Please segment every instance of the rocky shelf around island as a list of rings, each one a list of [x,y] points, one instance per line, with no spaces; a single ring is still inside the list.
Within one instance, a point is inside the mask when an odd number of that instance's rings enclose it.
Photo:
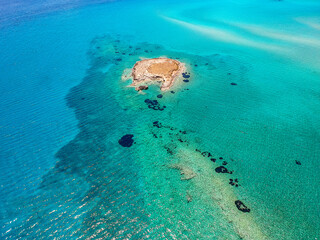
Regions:
[[[159,83],[162,91],[169,90],[177,78],[182,75],[185,70],[185,65],[177,60],[166,58],[155,58],[151,59],[146,59],[136,62],[132,69],[131,75],[132,79],[132,85],[138,91],[142,90],[146,90],[150,84]]]

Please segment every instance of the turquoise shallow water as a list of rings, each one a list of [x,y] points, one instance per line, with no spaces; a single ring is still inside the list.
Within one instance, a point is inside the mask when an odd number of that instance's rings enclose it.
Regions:
[[[239,239],[318,239],[320,234],[319,215],[319,141],[320,105],[319,96],[320,8],[318,1],[202,1],[172,2],[120,1],[87,5],[87,3],[46,5],[41,14],[33,14],[33,10],[41,7],[41,3],[35,3],[28,13],[19,18],[8,10],[2,17],[3,26],[0,30],[1,108],[0,128],[1,152],[0,232],[3,239]],[[127,86],[131,82],[121,80],[122,72],[141,58],[150,58],[159,56],[176,58],[185,63],[191,75],[189,82],[180,81],[160,99],[156,97],[161,91],[155,85],[142,95]],[[122,147],[117,141],[126,134],[134,134],[134,144],[129,148]],[[148,108],[145,99],[158,100],[160,106],[167,106],[163,111]],[[234,203],[240,199],[251,211],[240,212]],[[215,170],[223,165],[230,173],[219,173]],[[237,179],[238,187],[228,183]]]

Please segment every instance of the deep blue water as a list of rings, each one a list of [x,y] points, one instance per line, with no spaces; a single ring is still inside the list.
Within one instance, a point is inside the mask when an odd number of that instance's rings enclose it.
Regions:
[[[0,107],[0,234],[3,239],[238,239],[318,239],[320,235],[319,215],[320,99],[320,61],[320,2],[295,0],[279,1],[161,1],[6,1],[0,0]],[[190,82],[178,82],[172,89],[175,93],[167,92],[159,99],[160,90],[154,85],[143,96],[127,86],[129,82],[121,80],[122,73],[141,58],[160,57],[176,58],[185,63],[191,74]],[[133,134],[135,143],[129,148],[119,145],[118,140],[126,134]],[[149,108],[144,99],[157,99],[166,110],[159,111]],[[241,199],[250,210],[249,214],[239,211],[234,203]],[[225,166],[231,174],[218,173],[216,168]],[[230,184],[230,179],[238,181],[238,188]]]

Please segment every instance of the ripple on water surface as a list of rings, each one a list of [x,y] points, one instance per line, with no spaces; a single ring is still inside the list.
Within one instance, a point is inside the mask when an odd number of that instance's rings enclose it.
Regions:
[[[236,129],[227,129],[224,136],[218,130],[220,125],[224,127],[226,122],[243,116],[247,109],[256,103],[248,100],[247,96],[258,99],[253,88],[246,80],[247,68],[233,57],[217,54],[204,57],[180,52],[169,51],[160,46],[146,43],[131,44],[120,38],[116,39],[110,36],[105,36],[94,39],[88,52],[90,66],[82,82],[71,90],[67,97],[68,106],[74,109],[80,131],[78,135],[56,154],[58,161],[55,167],[44,176],[35,198],[23,200],[23,210],[28,216],[23,223],[14,225],[8,236],[13,237],[26,237],[31,235],[38,240],[53,237],[76,238],[112,238],[161,239],[165,238],[188,239],[206,238],[211,239],[271,239],[256,215],[257,210],[251,207],[253,202],[239,178],[233,155],[220,146],[219,139],[224,142],[233,137],[228,133]],[[133,66],[140,58],[151,58],[160,56],[178,59],[186,64],[188,70],[170,91],[161,92],[157,86],[151,86],[142,94],[138,94],[134,88],[127,87],[130,82],[121,80],[124,70]]]

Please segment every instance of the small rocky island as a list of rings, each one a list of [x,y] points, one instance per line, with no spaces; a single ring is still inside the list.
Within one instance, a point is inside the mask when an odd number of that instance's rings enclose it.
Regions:
[[[146,59],[136,62],[132,69],[131,75],[132,81],[131,86],[135,87],[136,90],[139,91],[148,89],[148,85],[156,83],[160,84],[160,89],[163,91],[169,90],[177,78],[182,75],[185,70],[185,65],[177,60],[162,57],[158,57],[160,58]]]

